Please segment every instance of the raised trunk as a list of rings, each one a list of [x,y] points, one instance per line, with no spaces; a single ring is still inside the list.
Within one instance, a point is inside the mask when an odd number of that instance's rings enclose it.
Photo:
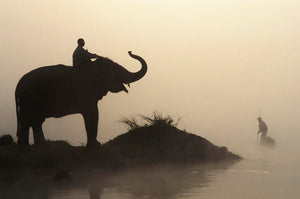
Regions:
[[[128,73],[124,78],[124,79],[123,83],[128,84],[132,82],[138,81],[140,79],[146,74],[147,70],[147,65],[144,59],[139,56],[132,54],[130,50],[129,52],[128,52],[131,57],[138,60],[138,62],[139,60],[142,66],[141,69],[137,72],[133,73],[129,72]]]

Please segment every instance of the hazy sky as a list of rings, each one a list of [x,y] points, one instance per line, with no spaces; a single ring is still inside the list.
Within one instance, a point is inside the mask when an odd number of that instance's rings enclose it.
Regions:
[[[14,98],[14,90],[18,81],[24,74],[37,67],[58,64],[72,65],[72,52],[76,46],[76,40],[80,37],[85,38],[87,50],[110,58],[126,67],[130,71],[139,70],[139,63],[129,57],[126,51],[131,50],[145,59],[148,64],[148,72],[143,79],[131,85],[129,93],[109,94],[98,104],[100,112],[99,134],[98,139],[104,143],[127,130],[118,122],[123,116],[132,116],[138,114],[148,115],[155,111],[178,118],[182,117],[179,127],[188,131],[205,137],[219,145],[228,145],[237,151],[245,141],[255,142],[257,129],[256,117],[262,107],[262,116],[269,127],[269,135],[282,142],[293,143],[300,137],[300,62],[300,1],[296,0],[142,0],[85,0],[42,0],[9,0],[0,2],[0,23],[1,27],[0,50],[1,81],[0,88],[0,134],[9,133],[15,136],[16,122]],[[74,115],[58,119],[48,119],[44,124],[44,131],[46,138],[68,140],[75,144],[86,143],[86,138],[81,115]]]

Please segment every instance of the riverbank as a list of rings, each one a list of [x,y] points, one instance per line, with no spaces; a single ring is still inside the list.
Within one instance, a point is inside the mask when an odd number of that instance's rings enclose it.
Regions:
[[[161,122],[157,122],[151,125],[140,126],[125,133],[102,145],[102,149],[93,150],[89,150],[82,146],[73,146],[64,141],[47,141],[46,145],[42,147],[33,146],[25,147],[20,147],[15,143],[8,145],[0,146],[0,176],[0,180],[12,180],[27,175],[42,175],[52,173],[59,171],[81,171],[95,169],[111,170],[135,166],[153,166],[161,164],[170,164],[216,163],[224,161],[233,161],[241,159],[239,155],[232,153],[225,147],[220,147],[213,144],[211,142],[200,136],[183,131],[167,123]]]

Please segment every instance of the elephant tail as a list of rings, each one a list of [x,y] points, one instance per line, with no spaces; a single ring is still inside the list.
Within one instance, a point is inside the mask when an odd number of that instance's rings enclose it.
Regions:
[[[20,111],[19,98],[16,94],[15,96],[15,100],[16,108],[17,124],[17,137],[19,137],[20,131],[20,117],[19,119],[20,115]]]

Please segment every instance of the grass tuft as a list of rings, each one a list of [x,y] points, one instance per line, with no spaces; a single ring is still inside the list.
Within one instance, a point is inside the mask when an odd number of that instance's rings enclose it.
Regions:
[[[126,125],[128,130],[134,130],[138,128],[152,126],[158,126],[156,125],[163,126],[172,126],[176,127],[179,123],[181,119],[181,118],[176,119],[176,122],[170,115],[164,116],[162,114],[155,112],[153,112],[152,115],[148,116],[143,115],[139,114],[140,120],[136,119],[136,117],[132,117],[128,118],[127,117],[123,117],[119,122],[125,125]]]

